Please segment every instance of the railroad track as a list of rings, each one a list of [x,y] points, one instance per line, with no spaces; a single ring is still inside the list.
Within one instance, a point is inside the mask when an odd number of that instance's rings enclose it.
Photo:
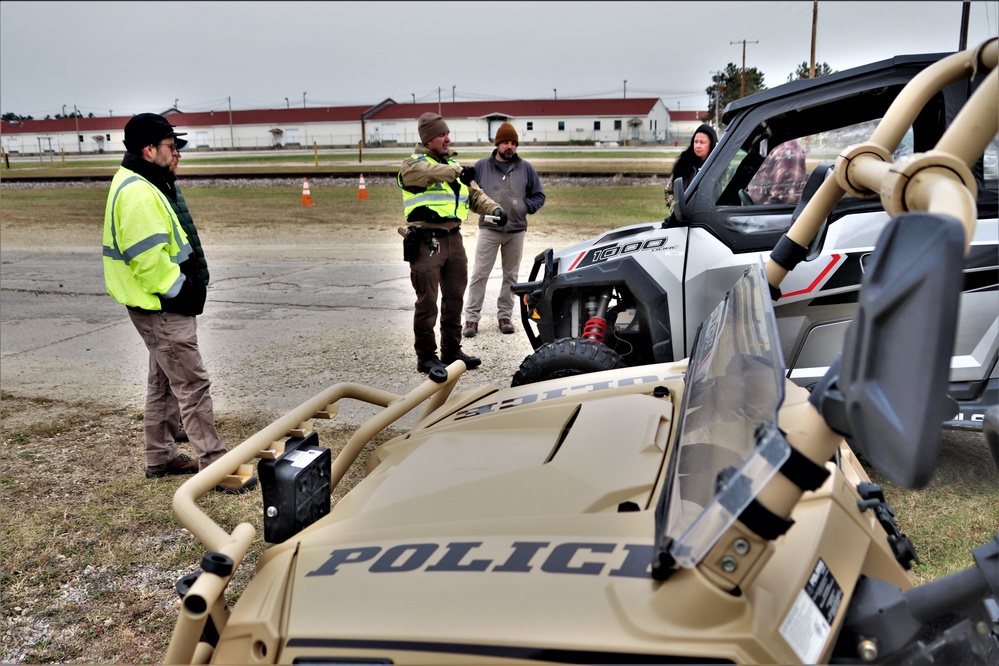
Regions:
[[[261,172],[245,173],[222,171],[207,172],[202,170],[182,172],[178,177],[181,181],[200,181],[217,179],[234,180],[262,179],[262,180],[307,178],[311,179],[328,178],[357,180],[362,173],[366,180],[394,179],[395,172],[363,170],[365,169],[328,171],[304,169],[300,171]],[[669,174],[652,172],[623,172],[619,170],[595,171],[549,171],[538,169],[539,176],[543,179],[569,179],[591,181],[615,179],[644,180],[666,180]],[[0,183],[6,184],[21,183],[55,183],[92,182],[109,183],[113,176],[113,169],[110,173],[58,175],[37,175],[13,173],[3,173],[0,177]]]

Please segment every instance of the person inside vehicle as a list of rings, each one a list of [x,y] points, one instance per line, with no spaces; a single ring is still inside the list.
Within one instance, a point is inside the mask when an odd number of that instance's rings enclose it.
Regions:
[[[780,144],[768,154],[763,163],[746,188],[747,193],[754,204],[797,204],[800,200],[808,175],[806,169],[806,156],[804,148],[796,138]]]

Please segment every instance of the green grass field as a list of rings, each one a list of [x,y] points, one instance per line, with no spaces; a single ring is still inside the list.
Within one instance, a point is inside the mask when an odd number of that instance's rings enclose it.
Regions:
[[[237,237],[240,229],[279,224],[314,225],[318,228],[335,228],[341,224],[393,228],[400,223],[401,200],[398,188],[383,178],[366,181],[368,200],[358,200],[358,186],[309,180],[311,194],[316,206],[301,207],[302,182],[294,180],[272,186],[225,187],[181,180],[181,187],[203,235],[211,236],[219,231]],[[539,233],[558,235],[559,229],[572,229],[575,235],[594,235],[609,228],[663,219],[666,213],[661,185],[644,180],[630,181],[620,184],[587,185],[554,183],[546,185],[546,204],[531,220],[532,228]],[[12,236],[25,230],[62,236],[71,243],[80,230],[103,225],[106,185],[92,185],[44,188],[5,189],[0,199],[0,228]]]

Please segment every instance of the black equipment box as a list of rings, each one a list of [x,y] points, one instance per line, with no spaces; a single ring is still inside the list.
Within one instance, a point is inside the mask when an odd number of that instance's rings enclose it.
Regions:
[[[331,504],[331,453],[329,449],[319,446],[317,433],[312,432],[303,438],[291,438],[286,442],[284,453],[272,460],[259,460],[257,471],[261,484],[264,510],[264,541],[274,544],[281,543],[330,512]]]

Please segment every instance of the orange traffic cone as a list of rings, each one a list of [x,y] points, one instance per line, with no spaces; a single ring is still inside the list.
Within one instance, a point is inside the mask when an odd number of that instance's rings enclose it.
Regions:
[[[314,206],[307,178],[303,178],[302,206]]]
[[[363,175],[362,173],[360,176],[358,196],[358,200],[365,200],[369,199]]]

